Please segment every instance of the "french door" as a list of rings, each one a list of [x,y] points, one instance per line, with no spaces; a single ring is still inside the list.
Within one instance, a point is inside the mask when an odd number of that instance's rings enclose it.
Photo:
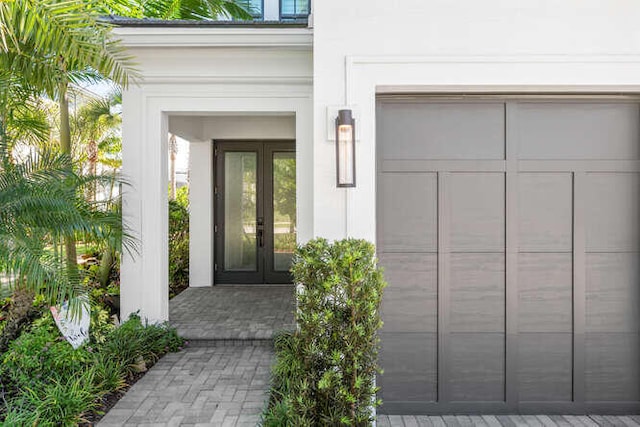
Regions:
[[[289,271],[296,242],[296,178],[295,143],[291,141],[216,141],[215,146],[215,183],[214,187],[215,237],[215,284],[291,283],[292,279]]]

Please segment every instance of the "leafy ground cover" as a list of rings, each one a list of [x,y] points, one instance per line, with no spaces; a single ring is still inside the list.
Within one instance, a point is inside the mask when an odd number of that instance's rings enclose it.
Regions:
[[[61,336],[50,313],[46,312],[34,322],[11,344],[6,352],[0,355],[0,422],[4,425],[28,425],[49,426],[74,425],[96,422],[144,372],[166,353],[180,350],[185,343],[174,330],[165,325],[145,325],[139,317],[134,315],[117,328],[110,321],[109,313],[101,308],[93,308],[90,341],[76,350]]]

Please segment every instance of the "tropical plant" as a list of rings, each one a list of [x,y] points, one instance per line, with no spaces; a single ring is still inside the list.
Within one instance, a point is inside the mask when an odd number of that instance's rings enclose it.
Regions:
[[[117,108],[121,103],[122,96],[120,90],[114,90],[105,97],[91,99],[78,108],[72,119],[72,136],[74,149],[74,158],[80,162],[84,173],[95,176],[98,172],[98,164],[104,169],[110,169],[114,172],[120,168],[121,162],[120,154],[122,145],[119,129],[122,120]],[[98,189],[94,186],[90,188],[87,196],[89,200],[95,201]]]
[[[10,2],[0,2],[0,69],[19,79],[22,84],[58,100],[60,123],[60,148],[67,156],[69,168],[72,151],[68,93],[69,84],[98,80],[106,77],[125,87],[134,73],[132,58],[112,35],[110,25],[101,19],[102,3],[96,0],[15,0]],[[72,275],[77,274],[75,235],[69,235],[65,237],[67,267]]]
[[[12,161],[14,157],[14,147],[16,142],[20,141],[30,144],[36,145],[40,144],[48,139],[50,130],[46,111],[38,100],[38,92],[30,86],[19,76],[13,75],[7,70],[0,68],[0,147],[3,151],[2,156],[3,161]]]
[[[169,297],[171,298],[178,294],[188,286],[189,282],[189,220],[187,187],[181,187],[178,191],[176,200],[169,200]]]
[[[252,15],[246,10],[250,7],[246,0],[110,0],[106,5],[110,13],[124,17],[139,18],[154,18],[166,20],[184,19],[185,20],[215,20],[224,17],[239,19],[251,19]]]
[[[17,340],[13,341],[5,354],[0,354],[0,425],[37,425],[48,426],[90,424],[100,417],[102,398],[107,394],[116,393],[132,383],[138,374],[152,365],[165,353],[179,351],[184,343],[174,330],[165,325],[144,325],[138,316],[133,316],[118,328],[110,324],[108,316],[104,310],[93,308],[92,313],[92,333],[88,343],[75,350],[64,340],[60,340],[60,335],[50,313],[35,321]]]
[[[36,292],[43,292],[49,302],[55,303],[78,296],[80,278],[73,275],[73,271],[64,267],[63,256],[59,251],[51,250],[52,246],[70,236],[82,235],[87,240],[118,239],[123,236],[121,218],[119,214],[104,208],[104,203],[87,201],[82,195],[86,188],[105,178],[97,176],[81,176],[69,168],[70,160],[67,155],[44,149],[30,155],[25,161],[15,164],[5,161],[0,173],[0,267],[0,273],[14,278],[14,285]],[[131,249],[131,240],[125,235],[125,241]]]

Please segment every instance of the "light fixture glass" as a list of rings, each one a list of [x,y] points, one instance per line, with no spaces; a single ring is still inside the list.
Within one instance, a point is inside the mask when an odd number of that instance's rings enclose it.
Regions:
[[[355,187],[355,121],[353,118],[351,110],[340,110],[336,119],[336,150],[337,172],[337,187]]]

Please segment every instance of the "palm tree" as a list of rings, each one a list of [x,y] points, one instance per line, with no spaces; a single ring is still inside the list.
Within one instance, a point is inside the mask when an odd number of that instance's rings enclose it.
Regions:
[[[36,145],[48,139],[50,129],[46,111],[38,100],[38,93],[17,76],[12,75],[5,70],[0,70],[0,151],[0,157],[2,161],[12,162],[15,141],[20,141]]]
[[[15,299],[22,300],[23,304],[13,304],[17,308],[9,313],[7,324],[0,338],[0,352],[10,337],[19,332],[20,325],[27,312],[24,307],[30,307],[34,293],[44,294],[48,303],[55,304],[68,299],[76,311],[79,307],[77,296],[83,291],[77,271],[66,268],[62,255],[50,249],[54,243],[82,234],[86,241],[102,241],[123,236],[121,216],[99,204],[87,201],[81,193],[101,177],[83,176],[75,173],[69,166],[71,162],[67,155],[46,148],[31,153],[25,161],[12,163],[3,158],[0,174],[0,268],[0,274],[12,278]],[[130,239],[125,235],[125,244]]]
[[[132,60],[120,43],[112,37],[110,25],[101,20],[102,4],[95,0],[16,0],[9,2],[0,2],[0,69],[7,70],[10,75],[15,75],[31,87],[58,100],[60,119],[60,148],[70,161],[72,149],[69,112],[68,89],[70,83],[93,81],[106,77],[125,87],[128,83],[130,76],[134,75]],[[66,238],[67,268],[72,272],[77,270],[75,238],[69,234]]]
[[[106,3],[107,12],[121,16],[135,18],[153,18],[167,20],[183,19],[188,20],[214,20],[226,17],[245,20],[252,19],[252,15],[246,10],[249,2],[245,0],[112,0]]]
[[[86,168],[83,168],[88,175],[96,175],[98,171],[97,167],[99,163],[117,168],[119,164],[112,155],[106,158],[105,154],[113,155],[120,151],[121,145],[121,139],[118,132],[121,121],[121,115],[113,109],[121,103],[121,95],[120,91],[114,91],[106,97],[92,100],[78,108],[72,123],[72,136],[74,140],[73,144],[77,149],[74,153],[74,157],[82,163],[86,160]],[[89,201],[95,201],[97,187],[89,188],[88,197]]]

